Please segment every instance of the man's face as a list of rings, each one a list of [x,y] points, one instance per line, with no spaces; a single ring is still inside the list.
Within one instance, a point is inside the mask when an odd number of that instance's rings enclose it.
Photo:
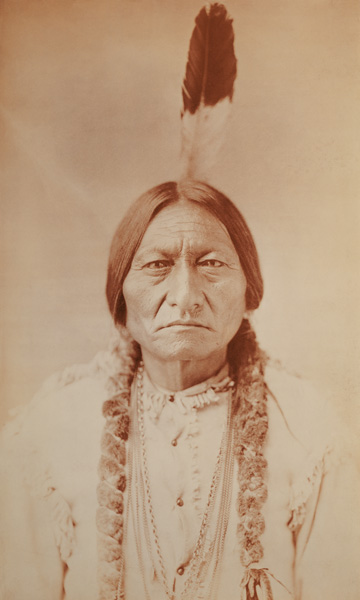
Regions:
[[[226,348],[239,328],[246,309],[245,295],[246,281],[236,250],[224,225],[205,209],[195,203],[181,201],[164,208],[151,222],[135,255],[129,272],[124,282],[123,289],[127,312],[126,325],[134,339],[149,353],[160,360],[182,360],[203,359]]]

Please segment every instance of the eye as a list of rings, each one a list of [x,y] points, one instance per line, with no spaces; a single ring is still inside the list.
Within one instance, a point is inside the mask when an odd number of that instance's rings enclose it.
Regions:
[[[221,267],[225,265],[223,262],[215,259],[207,259],[199,262],[199,264],[200,266],[216,268]]]
[[[144,268],[154,271],[156,271],[164,269],[169,267],[170,265],[170,261],[166,260],[154,260],[144,265]]]

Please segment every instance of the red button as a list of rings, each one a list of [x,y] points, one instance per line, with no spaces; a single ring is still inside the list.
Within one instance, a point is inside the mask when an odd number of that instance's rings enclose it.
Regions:
[[[175,398],[175,396],[174,395],[170,395],[169,397],[169,401],[172,402],[174,402]]]
[[[183,498],[178,498],[176,502],[176,504],[180,507],[182,507],[184,503],[182,499]]]
[[[184,568],[185,567],[181,566],[177,569],[177,574],[181,576],[184,574]]]
[[[177,439],[173,439],[171,442],[172,446],[175,446],[173,447],[177,446]]]

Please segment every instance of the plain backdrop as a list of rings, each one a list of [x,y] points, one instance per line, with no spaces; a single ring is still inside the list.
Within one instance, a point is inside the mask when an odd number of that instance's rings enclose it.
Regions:
[[[85,362],[106,345],[111,329],[104,294],[108,247],[115,228],[131,201],[147,188],[179,175],[181,86],[194,19],[203,2],[196,0],[1,0],[1,108],[1,241],[2,421],[8,410],[28,401],[46,377],[70,364]],[[210,182],[231,197],[248,220],[258,245],[265,282],[265,300],[253,320],[263,347],[292,370],[312,380],[335,405],[346,424],[358,424],[360,312],[359,175],[359,3],[351,0],[229,0],[226,4],[234,20],[238,75],[227,139]]]

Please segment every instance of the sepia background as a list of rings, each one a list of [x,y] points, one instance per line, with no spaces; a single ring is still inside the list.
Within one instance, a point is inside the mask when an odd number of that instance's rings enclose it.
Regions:
[[[1,11],[1,235],[2,422],[9,410],[29,400],[46,376],[74,362],[85,362],[106,345],[111,329],[104,296],[107,256],[111,235],[130,202],[150,186],[179,176],[181,85],[194,18],[204,2],[196,0],[2,0]],[[355,0],[229,0],[225,3],[234,20],[238,75],[227,140],[211,182],[231,197],[247,218],[258,245],[265,281],[265,299],[254,320],[263,347],[291,370],[310,378],[334,403],[346,425],[358,423],[360,313],[359,174],[359,3]]]

